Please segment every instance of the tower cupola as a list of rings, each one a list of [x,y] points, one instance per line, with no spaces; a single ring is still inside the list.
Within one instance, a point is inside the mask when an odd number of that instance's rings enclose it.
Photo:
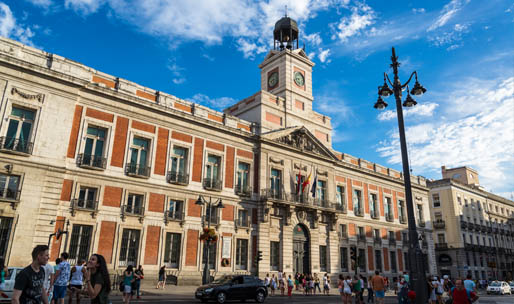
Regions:
[[[286,48],[290,50],[293,49],[298,49],[298,42],[299,32],[297,22],[286,15],[276,22],[274,30],[274,49],[282,50]]]

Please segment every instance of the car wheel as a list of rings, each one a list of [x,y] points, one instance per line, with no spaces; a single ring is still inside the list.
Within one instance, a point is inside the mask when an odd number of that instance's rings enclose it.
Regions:
[[[266,297],[263,291],[262,290],[257,292],[256,297],[255,299],[257,303],[263,303]]]
[[[217,298],[217,303],[222,304],[226,302],[227,298],[227,296],[225,292],[219,292],[217,295],[216,300]]]

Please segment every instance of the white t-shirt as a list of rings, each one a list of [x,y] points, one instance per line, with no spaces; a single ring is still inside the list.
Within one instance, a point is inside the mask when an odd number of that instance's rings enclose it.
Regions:
[[[345,293],[350,294],[351,294],[351,287],[350,289],[351,284],[351,280],[344,280],[343,283],[344,283],[344,287],[343,289]]]
[[[323,284],[324,286],[328,284],[328,279],[325,275],[323,278]]]
[[[55,267],[51,265],[47,263],[47,264],[43,266],[44,272],[45,270],[44,286],[45,290],[48,290],[50,283],[50,276],[54,274],[55,273],[54,268]]]

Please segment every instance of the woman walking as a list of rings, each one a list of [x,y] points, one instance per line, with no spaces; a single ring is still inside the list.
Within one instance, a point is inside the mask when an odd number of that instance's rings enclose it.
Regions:
[[[137,299],[140,299],[140,289],[141,281],[144,277],[144,274],[142,265],[139,265],[136,271],[135,272],[135,287],[136,291]]]
[[[281,292],[281,296],[284,296],[285,294],[285,274],[281,274],[279,277],[279,287]]]
[[[87,270],[84,274],[84,285],[85,283],[84,293],[88,295],[91,300],[91,304],[106,304],[110,303],[108,296],[111,290],[111,286],[110,277],[108,272],[106,263],[105,258],[101,255],[93,254],[89,260],[87,264]]]
[[[370,275],[367,282],[367,286],[368,294],[367,303],[374,303],[374,294],[371,282],[372,278]]]
[[[158,281],[156,289],[159,289],[160,285],[164,291],[166,277],[165,268],[165,266],[162,266],[159,271],[158,276]]]
[[[132,283],[134,282],[135,278],[133,267],[132,265],[129,265],[124,272],[124,277],[123,282],[124,286],[123,295],[123,301],[125,304],[129,304],[132,297]]]
[[[271,290],[271,296],[274,296],[275,295],[275,291],[277,287],[277,282],[274,274],[273,274],[270,282]]]
[[[291,298],[292,296],[292,292],[294,285],[294,283],[290,274],[287,281],[288,287],[288,297]]]
[[[323,278],[323,294],[325,295],[329,295],[330,287],[330,278],[329,278],[327,273],[326,272]]]

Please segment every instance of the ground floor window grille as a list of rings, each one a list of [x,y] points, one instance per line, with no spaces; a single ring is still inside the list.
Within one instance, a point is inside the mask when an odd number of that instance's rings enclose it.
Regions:
[[[341,247],[340,250],[340,254],[341,272],[347,272],[348,270],[348,249],[344,247]]]
[[[1,257],[5,258],[7,253],[7,248],[8,248],[11,229],[12,225],[12,220],[14,219],[7,217],[0,217],[0,257]]]
[[[165,247],[164,258],[164,262],[168,268],[179,268],[180,255],[181,241],[181,234],[177,233],[172,233],[168,232],[166,235]]]
[[[275,271],[279,269],[279,262],[280,252],[279,254],[280,248],[280,243],[278,242],[271,242],[270,251],[270,262],[271,270]]]
[[[247,270],[248,268],[248,240],[246,239],[237,239],[236,250],[236,269],[239,270]]]
[[[69,261],[71,264],[75,264],[81,259],[87,261],[89,257],[89,252],[93,226],[87,225],[73,225],[71,236],[69,251]]]
[[[375,250],[375,256],[376,270],[381,271],[382,271],[382,260],[381,251],[379,250]]]
[[[211,243],[209,246],[209,269],[215,269],[216,254],[216,250],[217,248],[216,243]],[[202,269],[204,268],[206,263],[207,257],[207,253],[206,248],[205,248],[204,249],[203,253],[202,264]],[[205,242],[204,245],[204,246],[205,247]]]
[[[120,266],[126,266],[130,265],[137,266],[137,262],[139,245],[140,234],[140,230],[130,229],[123,229],[121,244],[119,263]]]
[[[324,272],[327,271],[327,247],[325,246],[321,246],[319,247],[320,261],[320,270]]]
[[[397,268],[396,253],[393,251],[390,252],[391,269],[393,273],[395,273],[397,272]]]

